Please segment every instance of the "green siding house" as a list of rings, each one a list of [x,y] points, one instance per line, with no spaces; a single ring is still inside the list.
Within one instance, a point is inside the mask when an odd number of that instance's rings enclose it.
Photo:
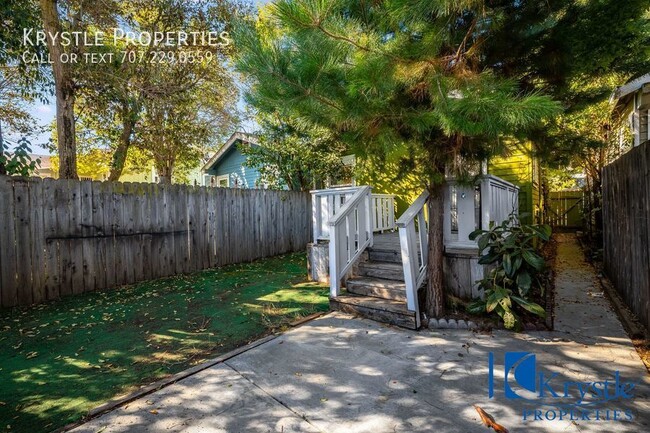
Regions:
[[[529,142],[526,146],[513,148],[508,157],[499,157],[490,159],[488,162],[487,172],[503,179],[519,187],[519,214],[528,213],[530,216],[523,221],[538,223],[542,222],[543,214],[543,207],[541,189],[541,176],[539,166],[539,160],[532,155],[531,145]]]
[[[495,157],[487,161],[487,173],[498,177],[520,188],[518,200],[520,214],[526,213],[532,216],[522,219],[526,222],[534,222],[538,223],[542,221],[543,211],[539,162],[533,155],[530,142],[526,146],[512,147],[507,157]],[[373,185],[373,193],[395,194],[395,202],[397,206],[397,215],[401,215],[422,191],[423,187],[415,173],[400,173],[397,163],[390,163],[374,164],[362,158],[357,158],[355,170],[356,185]]]
[[[253,189],[259,187],[258,182],[260,176],[257,169],[244,166],[247,158],[241,151],[241,146],[258,146],[255,136],[239,132],[235,132],[220,149],[202,168],[204,186]]]

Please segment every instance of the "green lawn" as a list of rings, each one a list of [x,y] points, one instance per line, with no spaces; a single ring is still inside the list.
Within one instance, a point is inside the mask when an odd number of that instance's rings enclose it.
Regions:
[[[204,271],[184,276],[166,278],[113,290],[80,295],[33,307],[0,310],[0,431],[23,432],[47,432],[82,417],[88,410],[115,396],[134,390],[137,386],[179,371],[253,340],[302,316],[328,309],[327,289],[322,285],[306,282],[306,262],[304,253],[297,253],[251,263]]]

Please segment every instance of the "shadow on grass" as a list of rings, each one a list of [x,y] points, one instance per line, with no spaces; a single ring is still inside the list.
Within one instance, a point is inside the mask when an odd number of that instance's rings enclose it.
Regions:
[[[90,409],[117,395],[131,391],[142,385],[179,371],[253,340],[302,316],[328,309],[327,288],[321,285],[305,282],[305,254],[291,254],[255,262],[141,283],[113,290],[80,295],[33,307],[0,311],[0,431],[23,432],[49,431],[80,418]]]

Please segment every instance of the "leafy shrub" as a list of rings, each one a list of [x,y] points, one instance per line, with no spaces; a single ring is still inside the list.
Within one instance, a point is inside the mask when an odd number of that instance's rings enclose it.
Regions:
[[[30,176],[40,164],[40,159],[32,160],[30,155],[31,149],[29,141],[23,137],[19,142],[15,149],[10,153],[8,147],[4,141],[0,141],[0,174],[14,175],[19,176]]]
[[[510,329],[521,327],[516,312],[519,308],[541,317],[546,317],[544,308],[530,299],[534,293],[544,294],[543,274],[545,262],[539,251],[543,243],[550,239],[552,229],[547,225],[520,225],[514,213],[501,224],[493,227],[489,231],[477,230],[470,235],[470,240],[478,239],[480,257],[479,264],[493,266],[486,277],[478,283],[484,290],[484,298],[471,303],[468,307],[469,313],[496,313],[503,321],[506,328]]]

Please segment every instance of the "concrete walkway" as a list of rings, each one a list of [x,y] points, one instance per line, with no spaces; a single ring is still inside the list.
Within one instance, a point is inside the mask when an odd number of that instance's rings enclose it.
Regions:
[[[114,432],[384,432],[490,432],[482,424],[473,405],[479,405],[511,432],[650,432],[649,378],[646,370],[595,281],[594,271],[583,259],[574,237],[565,234],[559,240],[555,331],[517,334],[498,330],[489,335],[456,330],[414,332],[388,327],[342,314],[330,314],[292,330],[262,345],[74,429],[77,433]],[[568,381],[590,382],[612,380],[618,369],[621,382],[637,382],[630,399],[618,399],[584,409],[572,420],[553,406],[549,399],[542,401],[531,395],[532,401],[507,399],[504,394],[504,354],[517,351],[536,354],[537,374],[559,374],[547,383],[561,394],[562,383]],[[491,351],[494,355],[494,398],[488,398],[488,358]],[[594,396],[586,392],[585,401],[593,400]],[[576,397],[577,392],[570,386],[570,395]],[[581,419],[586,410],[590,420]],[[527,393],[513,385],[520,395]],[[542,419],[534,419],[535,409]]]

